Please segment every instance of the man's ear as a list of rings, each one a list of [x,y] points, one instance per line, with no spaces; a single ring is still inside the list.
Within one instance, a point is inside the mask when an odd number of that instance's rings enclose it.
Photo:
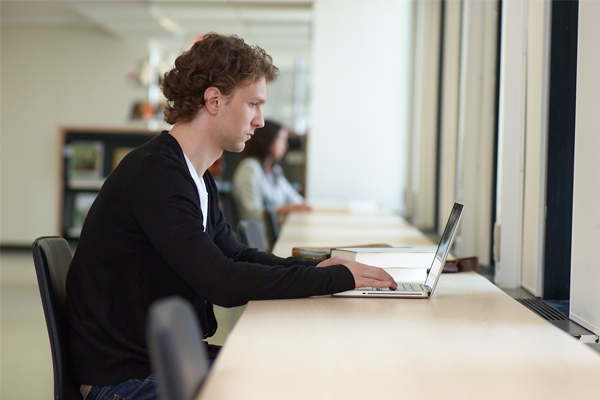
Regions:
[[[224,97],[218,88],[214,87],[210,87],[205,90],[204,95],[205,105],[206,109],[210,114],[215,115],[222,106],[224,101]]]

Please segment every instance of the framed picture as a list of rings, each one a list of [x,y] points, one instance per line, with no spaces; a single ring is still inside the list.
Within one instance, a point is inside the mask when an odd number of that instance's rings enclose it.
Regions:
[[[100,141],[73,141],[67,146],[68,168],[68,174],[69,178],[78,179],[100,179],[103,177],[104,157],[104,143]]]
[[[98,192],[77,192],[74,197],[73,212],[72,225],[68,232],[71,237],[79,237],[86,217],[91,207],[97,196]]]
[[[114,150],[113,155],[113,161],[112,170],[114,170],[125,156],[131,151],[135,148],[133,147],[118,147]]]

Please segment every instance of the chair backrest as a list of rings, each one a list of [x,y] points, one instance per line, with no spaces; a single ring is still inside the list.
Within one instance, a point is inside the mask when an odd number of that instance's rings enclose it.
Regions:
[[[279,225],[277,215],[275,210],[273,207],[267,206],[265,209],[264,216],[266,228],[266,232],[268,241],[269,249],[273,247],[279,235]]]
[[[238,231],[241,242],[246,245],[257,249],[261,251],[267,251],[267,247],[265,244],[265,225],[263,221],[255,220],[241,220],[238,226]]]
[[[227,223],[228,223],[236,235],[239,234],[234,230],[238,225],[240,220],[239,215],[238,206],[231,193],[226,191],[224,191],[219,193],[219,197],[222,203],[223,214]]]
[[[72,366],[68,353],[66,338],[66,323],[65,312],[66,290],[66,278],[72,258],[71,250],[67,241],[61,237],[40,237],[33,242],[32,247],[33,258],[50,342],[53,363],[54,383],[54,399],[59,400],[78,400],[83,399],[73,376]]]
[[[208,362],[205,345],[202,341],[202,332],[196,315],[192,307],[188,302],[177,296],[173,296],[159,300],[153,303],[149,310],[147,328],[147,338],[153,371],[157,374],[159,396],[161,400],[191,400],[195,397],[203,382],[209,370]]]

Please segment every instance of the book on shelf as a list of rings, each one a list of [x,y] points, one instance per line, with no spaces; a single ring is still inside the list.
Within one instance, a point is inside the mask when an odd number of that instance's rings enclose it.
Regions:
[[[78,190],[100,190],[103,184],[104,184],[105,178],[70,178],[67,182],[69,189]]]
[[[332,248],[330,255],[331,257],[338,256],[342,256],[358,262],[379,267],[385,269],[395,280],[412,281],[424,281],[431,265],[435,254],[435,250],[423,248],[405,247],[389,247],[373,248],[375,247],[361,248],[349,247],[347,248]]]
[[[75,194],[73,208],[72,221],[71,225],[67,230],[69,238],[79,238],[86,217],[98,193],[96,192],[79,192]]]
[[[76,140],[68,144],[65,149],[65,154],[68,159],[68,177],[71,179],[80,179],[97,180],[103,178],[104,152],[104,143],[101,141]]]
[[[126,155],[130,152],[135,149],[135,147],[125,146],[121,146],[116,148],[113,152],[113,159],[112,170],[114,170]]]

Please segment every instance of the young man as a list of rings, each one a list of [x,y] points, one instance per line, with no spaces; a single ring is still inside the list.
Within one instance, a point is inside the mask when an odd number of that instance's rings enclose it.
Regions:
[[[129,154],[107,179],[86,219],[67,279],[67,318],[69,326],[69,346],[76,377],[86,399],[122,397],[129,399],[156,399],[156,390],[151,371],[145,337],[145,324],[148,308],[155,300],[177,294],[194,304],[206,337],[213,336],[217,326],[212,304],[228,307],[243,305],[250,300],[294,298],[328,294],[363,286],[396,287],[393,279],[381,269],[342,259],[330,259],[319,264],[295,258],[282,259],[244,246],[236,240],[220,211],[216,184],[207,170],[225,151],[240,152],[251,137],[255,128],[263,126],[262,107],[266,101],[266,83],[276,79],[278,71],[267,54],[261,48],[249,46],[237,37],[209,34],[175,60],[175,67],[164,76],[163,91],[168,101],[165,120],[175,126]]]

